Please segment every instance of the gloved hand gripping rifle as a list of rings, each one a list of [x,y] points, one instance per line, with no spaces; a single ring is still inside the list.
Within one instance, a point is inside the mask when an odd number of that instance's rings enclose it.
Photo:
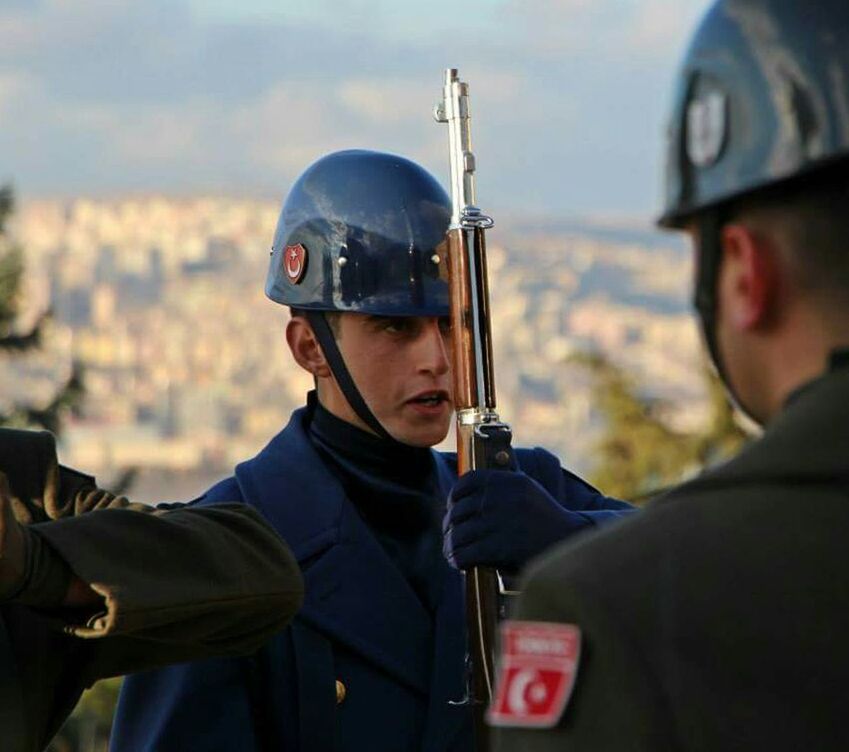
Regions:
[[[486,258],[485,231],[495,223],[475,206],[475,159],[471,149],[469,85],[460,81],[457,69],[446,69],[442,101],[434,109],[435,120],[448,124],[452,204],[452,219],[447,233],[448,251],[451,331],[454,380],[454,401],[457,423],[458,474],[481,468],[509,469],[514,467],[510,429],[497,415],[491,338],[490,311]],[[474,566],[465,572],[467,623],[469,646],[469,684],[465,702],[472,703],[475,716],[475,745],[478,750],[489,749],[484,714],[493,694],[495,641],[499,612],[500,578],[494,570]]]

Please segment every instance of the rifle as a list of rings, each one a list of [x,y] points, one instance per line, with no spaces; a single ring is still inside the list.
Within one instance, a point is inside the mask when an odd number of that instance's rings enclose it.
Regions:
[[[510,427],[500,421],[496,408],[485,234],[495,223],[475,205],[475,158],[472,151],[468,84],[459,80],[457,69],[446,69],[443,96],[434,109],[435,121],[448,124],[452,204],[452,217],[447,233],[454,403],[456,418],[458,474],[481,468],[512,469],[515,465],[511,444]],[[488,729],[483,716],[493,695],[496,629],[499,614],[500,578],[495,570],[475,566],[465,573],[467,631],[469,643],[467,693],[461,704],[471,704],[475,717],[475,747],[480,750],[488,749]]]

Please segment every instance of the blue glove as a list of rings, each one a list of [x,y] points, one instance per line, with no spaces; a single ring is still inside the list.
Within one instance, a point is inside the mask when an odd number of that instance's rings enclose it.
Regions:
[[[449,495],[447,512],[443,522],[443,553],[453,566],[462,569],[478,566],[494,567],[507,573],[517,573],[528,560],[581,529],[594,526],[588,515],[566,509],[537,482],[524,473],[495,470],[475,470],[461,476]]]

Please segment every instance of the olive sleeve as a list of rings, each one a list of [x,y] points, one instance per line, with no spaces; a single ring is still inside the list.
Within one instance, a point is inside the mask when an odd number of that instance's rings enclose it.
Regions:
[[[269,635],[284,626],[301,605],[303,586],[299,567],[286,544],[255,510],[237,502],[198,508],[175,505],[166,510],[131,501],[98,488],[93,477],[58,464],[54,437],[50,433],[0,429],[0,468],[9,475],[15,515],[68,564],[71,573],[103,597],[97,613],[62,610],[50,614],[67,633],[84,638],[118,635],[170,646],[169,654],[190,649],[189,658],[200,652],[250,652],[264,642]]]
[[[188,507],[140,514],[131,509],[108,509],[32,526],[68,564],[74,574],[104,598],[104,611],[89,617],[84,624],[68,624],[65,631],[86,638],[120,635],[152,642],[210,652],[250,652],[287,623],[301,605],[303,587],[300,570],[287,546],[253,509],[236,503],[197,508]]]

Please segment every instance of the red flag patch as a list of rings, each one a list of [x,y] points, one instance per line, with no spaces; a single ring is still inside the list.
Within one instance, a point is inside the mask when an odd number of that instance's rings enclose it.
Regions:
[[[301,280],[306,269],[308,256],[306,248],[300,243],[286,246],[284,253],[283,263],[288,280],[293,284],[298,284]]]
[[[495,696],[488,712],[488,721],[495,726],[538,728],[550,728],[557,724],[569,700],[577,671],[580,654],[581,633],[578,625],[523,621],[505,621],[501,627],[501,657]]]

